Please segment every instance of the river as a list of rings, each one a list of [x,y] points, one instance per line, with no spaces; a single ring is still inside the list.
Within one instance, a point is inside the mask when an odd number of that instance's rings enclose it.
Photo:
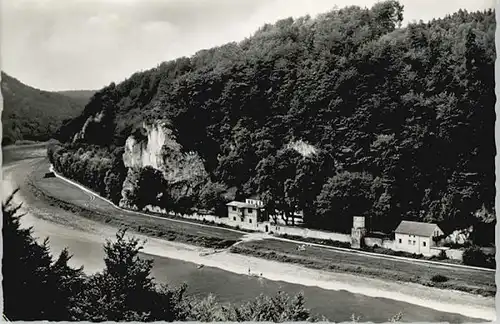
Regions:
[[[159,253],[154,254],[143,254],[143,256],[154,260],[153,275],[158,282],[167,283],[171,285],[178,285],[184,282],[188,284],[188,293],[201,296],[205,296],[210,293],[216,295],[220,301],[240,303],[261,294],[270,295],[280,290],[290,293],[304,292],[306,303],[313,313],[325,315],[329,320],[338,322],[350,320],[352,314],[360,316],[362,321],[385,322],[391,316],[399,312],[404,312],[403,322],[448,322],[452,323],[475,322],[484,322],[481,320],[456,314],[448,313],[386,298],[371,297],[342,290],[329,290],[320,288],[258,278],[227,271],[215,267],[205,266],[199,270],[197,264],[180,260],[182,254],[167,254],[176,258],[169,258]],[[25,225],[34,227],[35,235],[40,238],[49,237],[51,249],[55,254],[60,252],[64,247],[68,247],[73,257],[70,264],[79,266],[83,265],[86,272],[90,273],[100,270],[104,265],[102,244],[104,240],[104,236],[97,233],[89,233],[49,222],[37,216],[37,209],[33,208],[23,220]],[[19,159],[10,154],[4,154],[4,163],[9,163]],[[12,187],[14,183],[3,181],[3,192]],[[23,153],[24,158],[35,156],[28,148],[23,148],[28,154]],[[15,165],[6,174],[16,170]],[[51,211],[60,212],[53,209],[46,209]]]

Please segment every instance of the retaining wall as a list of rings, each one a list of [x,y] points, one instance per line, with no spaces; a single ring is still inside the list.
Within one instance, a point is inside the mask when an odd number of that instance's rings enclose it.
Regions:
[[[253,224],[242,222],[235,222],[227,217],[219,217],[214,215],[200,214],[195,213],[188,215],[181,215],[182,218],[194,220],[211,222],[215,224],[222,224],[236,228],[236,226],[242,229],[264,232],[272,232],[279,235],[287,235],[324,240],[329,240],[350,243],[352,237],[348,234],[329,232],[298,227],[294,227],[278,225],[268,222],[264,222]],[[371,247],[376,245],[383,248],[394,250],[396,241],[388,239],[365,236],[364,241],[365,245]],[[454,249],[444,248],[430,248],[431,255],[439,256],[441,250],[445,251],[446,255],[449,259],[462,260],[463,251]],[[166,210],[157,207],[147,206],[145,209],[151,212],[162,214],[167,214]]]
[[[393,240],[380,238],[370,237],[368,236],[364,238],[364,244],[367,246],[372,247],[376,245],[383,248],[388,249],[394,249],[394,247],[395,241]]]
[[[269,226],[269,231],[272,231],[273,233],[282,235],[284,234],[294,236],[300,236],[306,238],[311,238],[323,240],[329,240],[342,242],[346,242],[350,243],[351,239],[350,235],[346,234],[330,232],[303,228],[278,225],[271,224],[266,222],[261,224]]]

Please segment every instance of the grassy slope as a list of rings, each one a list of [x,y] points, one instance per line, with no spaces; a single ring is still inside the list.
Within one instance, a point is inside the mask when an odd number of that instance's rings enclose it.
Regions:
[[[1,86],[4,105],[2,116],[4,144],[21,140],[29,140],[44,141],[49,139],[52,135],[61,125],[64,120],[76,117],[83,111],[84,106],[91,97],[84,98],[83,93],[76,99],[57,93],[40,90],[26,85],[14,78],[2,72]]]
[[[39,199],[47,200],[51,204],[93,220],[106,223],[112,225],[128,227],[135,231],[151,236],[205,247],[218,248],[225,248],[235,243],[243,235],[238,233],[220,228],[212,228],[200,226],[193,223],[187,223],[175,222],[168,218],[148,218],[136,213],[116,209],[108,203],[99,199],[91,199],[90,195],[58,178],[43,178],[44,174],[48,169],[48,164],[45,160],[35,167],[34,172],[29,175],[27,181],[32,190]]]

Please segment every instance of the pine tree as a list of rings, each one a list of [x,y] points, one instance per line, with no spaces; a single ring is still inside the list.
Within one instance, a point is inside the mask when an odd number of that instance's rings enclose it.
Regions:
[[[47,238],[40,244],[33,238],[33,228],[22,228],[20,220],[23,215],[20,211],[21,205],[15,205],[12,200],[17,190],[7,198],[6,202],[2,204],[3,222],[2,230],[4,245],[2,265],[3,280],[4,314],[11,320],[47,320],[62,321],[71,319],[72,307],[76,293],[80,290],[83,280],[82,269],[75,269],[69,266],[68,262],[71,257],[67,250],[63,251],[55,262],[50,253]]]

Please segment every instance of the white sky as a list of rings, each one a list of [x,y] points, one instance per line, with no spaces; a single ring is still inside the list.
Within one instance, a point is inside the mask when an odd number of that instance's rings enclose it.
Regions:
[[[182,56],[189,56],[202,49],[249,37],[261,25],[291,16],[298,17],[307,14],[313,16],[330,10],[336,6],[357,5],[371,7],[377,0],[76,0],[0,0],[1,6],[1,66],[4,71],[29,85],[46,90],[89,89],[98,89],[112,81],[119,82],[137,71],[151,68],[162,62]],[[471,11],[493,8],[496,0],[399,0],[405,7],[405,21],[426,20],[452,13],[461,8]]]

